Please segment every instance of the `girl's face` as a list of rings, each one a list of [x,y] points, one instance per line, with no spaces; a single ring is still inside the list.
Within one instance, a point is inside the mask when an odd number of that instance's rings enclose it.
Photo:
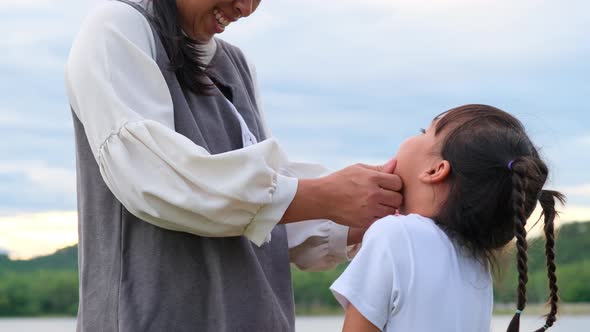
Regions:
[[[430,201],[433,191],[433,186],[440,183],[446,176],[440,179],[441,171],[445,172],[448,171],[440,168],[448,167],[448,162],[443,161],[441,155],[442,140],[445,136],[443,132],[435,136],[435,125],[437,120],[434,120],[428,129],[420,129],[420,134],[411,137],[402,143],[396,156],[398,163],[395,172],[402,180],[404,184],[404,206],[401,207],[402,214],[415,213],[421,212],[426,214],[427,212],[418,206]],[[433,212],[437,211],[428,211],[428,213]]]
[[[176,0],[177,5],[181,18],[183,28],[188,35],[201,42],[207,42],[212,39],[215,34],[223,32],[227,26],[241,18],[250,16],[257,8],[261,0]]]

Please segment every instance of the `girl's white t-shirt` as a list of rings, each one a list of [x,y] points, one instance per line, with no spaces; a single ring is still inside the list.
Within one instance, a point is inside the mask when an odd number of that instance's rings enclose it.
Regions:
[[[493,301],[492,280],[488,267],[475,259],[453,242],[431,219],[413,214],[406,216],[388,216],[374,223],[365,234],[361,250],[347,268],[331,287],[332,292],[343,307],[353,304],[361,314],[382,331],[393,332],[405,331],[420,332],[490,332]]]

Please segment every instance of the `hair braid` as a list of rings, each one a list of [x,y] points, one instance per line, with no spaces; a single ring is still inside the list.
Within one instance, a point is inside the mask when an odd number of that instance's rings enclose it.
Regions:
[[[560,193],[555,191],[542,190],[540,197],[540,202],[542,207],[544,220],[544,231],[546,240],[545,247],[545,251],[547,268],[547,272],[549,283],[549,301],[550,311],[546,317],[546,325],[536,331],[540,332],[545,330],[553,325],[556,320],[559,299],[556,273],[555,254],[555,249],[554,220],[557,214],[555,207],[555,201],[556,199],[563,204],[565,200],[564,196]]]
[[[526,305],[526,285],[528,281],[528,268],[527,264],[528,258],[527,253],[528,245],[526,239],[527,232],[525,227],[527,219],[527,215],[525,209],[525,204],[526,196],[525,191],[527,186],[526,179],[525,168],[520,166],[517,160],[513,165],[512,182],[513,184],[512,199],[514,215],[514,219],[517,253],[517,265],[519,278],[517,291],[518,295],[517,306],[518,310],[511,321],[506,332],[519,332],[520,320],[520,314],[524,309]]]

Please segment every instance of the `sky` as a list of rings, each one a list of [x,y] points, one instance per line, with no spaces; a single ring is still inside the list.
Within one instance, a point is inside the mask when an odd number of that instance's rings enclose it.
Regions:
[[[265,0],[252,16],[229,26],[220,37],[240,47],[257,68],[265,111],[271,130],[293,160],[317,162],[336,170],[358,162],[380,164],[394,156],[400,143],[429,124],[434,116],[453,107],[470,103],[490,104],[512,113],[522,121],[550,166],[551,175],[548,187],[562,191],[568,196],[568,204],[562,208],[561,222],[590,220],[590,173],[585,168],[590,162],[590,108],[587,99],[590,94],[590,32],[590,2],[583,0],[550,1],[534,0],[508,1],[504,0]],[[72,121],[64,86],[64,67],[71,44],[85,16],[103,0],[0,0],[0,31],[4,32],[0,44],[0,252],[8,252],[12,258],[24,259],[48,253],[77,242],[75,158]]]

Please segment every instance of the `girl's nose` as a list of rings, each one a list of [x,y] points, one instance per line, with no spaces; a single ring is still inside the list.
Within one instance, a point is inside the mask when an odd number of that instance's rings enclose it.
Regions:
[[[251,15],[254,11],[256,8],[254,3],[258,1],[252,0],[238,0],[234,1],[234,9],[239,13],[239,17],[247,17]]]

